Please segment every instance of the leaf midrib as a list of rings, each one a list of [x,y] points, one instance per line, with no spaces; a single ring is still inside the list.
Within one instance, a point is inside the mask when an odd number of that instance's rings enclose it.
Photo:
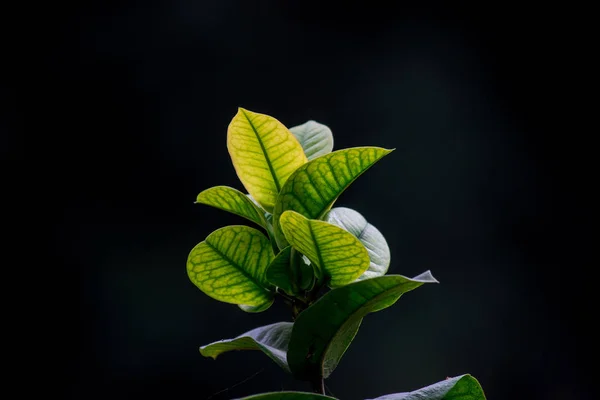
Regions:
[[[236,189],[226,186],[217,186],[212,188],[205,190],[202,194],[207,192],[212,189],[215,193],[221,200],[225,201],[222,196],[220,190],[229,190],[234,191],[241,195],[240,198],[242,202],[246,205],[251,207],[254,212],[256,220],[250,216],[239,212],[237,208],[228,209],[222,206],[220,202],[212,203],[204,200],[196,201],[196,203],[202,204],[220,209],[227,212],[230,212],[253,222],[266,229],[266,222],[263,216],[260,211],[253,202],[249,199],[241,192]],[[232,198],[234,202],[236,200]]]
[[[260,146],[272,176],[278,193],[280,192],[281,188],[277,175],[276,175],[269,157],[262,141],[253,123],[248,116],[244,109],[240,109],[247,120],[255,135]]]
[[[383,150],[388,150],[388,153],[384,154],[380,157],[367,165],[361,172],[342,186],[341,190],[339,190],[337,195],[327,204],[326,203],[325,207],[313,218],[321,220],[323,217],[331,208],[345,190],[361,176],[376,163],[391,152],[393,150],[385,149]],[[336,179],[336,183],[338,183],[336,175],[332,167],[332,174]],[[306,204],[302,201],[302,205],[306,208]],[[327,160],[327,162],[331,167],[330,161],[331,160]],[[345,150],[342,149],[337,151],[341,152]],[[317,188],[314,184],[313,187]]]
[[[236,267],[237,270],[250,280],[261,290],[266,294],[270,294],[270,291],[263,287],[262,284],[244,270],[244,269],[240,268],[239,264],[235,262],[213,245],[207,241],[204,241],[208,246],[216,252],[224,259],[232,265]]]

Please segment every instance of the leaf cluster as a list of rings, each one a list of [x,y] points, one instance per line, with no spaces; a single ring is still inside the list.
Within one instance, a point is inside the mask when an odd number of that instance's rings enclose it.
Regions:
[[[260,350],[297,379],[311,382],[316,393],[294,392],[276,392],[253,396],[246,399],[324,399],[323,380],[332,373],[355,336],[365,316],[393,305],[403,294],[424,284],[437,282],[428,270],[415,278],[387,274],[391,259],[389,247],[382,233],[358,212],[347,207],[332,207],[338,198],[355,180],[393,150],[376,147],[356,147],[333,151],[333,134],[327,126],[312,120],[289,129],[274,117],[240,108],[227,129],[227,146],[233,165],[245,191],[226,186],[217,186],[201,191],[195,202],[236,214],[253,223],[255,227],[240,225],[225,226],[213,232],[191,250],[187,260],[188,277],[203,293],[217,300],[237,305],[243,311],[253,313],[266,311],[278,297],[291,307],[291,320],[257,328],[231,339],[218,341],[199,348],[202,355],[214,358],[225,352],[237,350]],[[474,377],[462,375],[414,392],[389,395],[384,399],[450,399],[479,400],[485,397]]]

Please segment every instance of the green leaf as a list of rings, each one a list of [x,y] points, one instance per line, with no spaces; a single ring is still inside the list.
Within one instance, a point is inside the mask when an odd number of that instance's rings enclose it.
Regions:
[[[253,222],[266,229],[267,225],[264,215],[264,211],[258,208],[252,200],[245,194],[233,188],[225,186],[216,186],[202,191],[197,197],[196,203],[208,205],[236,214]]]
[[[294,272],[291,268],[290,258],[292,249],[292,247],[288,246],[282,250],[276,256],[267,269],[266,276],[269,283],[282,289],[288,294],[293,295],[298,293],[298,287],[294,278]]]
[[[271,306],[274,302],[274,298],[272,298],[271,301],[258,306],[252,306],[240,304],[238,306],[240,309],[248,313],[257,313],[262,312],[266,310],[271,307]]]
[[[370,260],[369,268],[357,279],[365,279],[385,275],[388,270],[390,262],[390,249],[384,237],[378,229],[371,224],[358,212],[352,209],[344,207],[336,207],[327,212],[323,218],[323,220],[340,227],[351,233],[364,245],[368,252]]]
[[[300,276],[299,283],[300,289],[310,291],[314,287],[315,281],[315,276],[313,267],[309,259],[305,255],[294,249],[292,251],[292,263],[294,263],[300,271]]]
[[[309,161],[320,156],[331,152],[333,148],[333,135],[329,127],[312,120],[310,120],[303,124],[290,128],[290,130],[300,143]]]
[[[272,218],[272,214],[268,213],[265,214],[265,215],[267,230],[268,235],[271,242],[272,248],[274,254],[278,254],[280,250],[276,242],[275,236],[272,223],[273,219]]]
[[[207,295],[217,300],[229,303],[256,307],[260,307],[272,301],[273,293],[268,290],[269,285],[265,275],[268,266],[274,257],[271,244],[264,234],[256,229],[245,226],[235,226],[222,227],[209,235],[205,241],[201,242],[192,249],[187,260],[187,270],[190,280]]]
[[[392,305],[399,299],[401,295],[426,283],[438,282],[428,271],[412,279],[399,275],[389,275],[362,280],[330,291],[305,310],[299,314],[294,324],[289,345],[287,361],[293,374],[300,379],[310,380],[317,376],[328,377],[337,365],[353,338],[363,317],[372,312],[379,311]]]
[[[301,145],[291,132],[278,120],[270,116],[253,112],[240,108],[228,127],[227,147],[237,174],[246,189],[266,211],[272,212],[277,195],[290,175],[307,160]]]
[[[485,395],[479,383],[474,377],[468,374],[463,375],[447,379],[434,384],[415,391],[385,395],[372,400],[486,400]]]
[[[316,158],[301,166],[291,175],[283,186],[277,199],[273,213],[274,220],[273,224],[275,236],[279,248],[285,248],[288,244],[280,227],[279,220],[284,211],[289,210],[295,211],[311,219],[320,219],[345,189],[358,177],[379,160],[393,150],[376,147],[356,147],[336,151]]]
[[[314,393],[293,391],[283,391],[279,392],[272,392],[260,394],[253,395],[242,398],[236,400],[335,400],[334,397],[327,396]]]
[[[268,268],[266,273],[267,279],[271,284],[280,288],[290,295],[296,295],[300,293],[300,289],[306,289],[310,284],[313,277],[312,267],[306,264],[302,258],[302,254],[290,246],[282,250],[277,255]]]
[[[264,218],[265,224],[265,228],[271,242],[274,254],[277,254],[279,251],[275,238],[272,224],[273,220],[272,214],[263,209],[261,205],[249,194],[246,194],[247,198],[251,201],[259,212]]]
[[[280,367],[289,372],[289,367],[286,360],[286,354],[292,329],[293,323],[289,322],[280,322],[269,325],[256,328],[240,335],[233,339],[220,340],[201,347],[200,352],[203,356],[215,359],[221,354],[229,351],[248,350],[259,350],[263,352],[279,365]]]
[[[330,287],[338,287],[356,280],[369,266],[369,257],[366,249],[355,236],[341,228],[324,221],[309,219],[294,211],[286,211],[281,216],[280,223],[287,240],[293,247],[306,256],[317,268],[316,274],[319,279],[324,275],[330,279],[329,283]]]

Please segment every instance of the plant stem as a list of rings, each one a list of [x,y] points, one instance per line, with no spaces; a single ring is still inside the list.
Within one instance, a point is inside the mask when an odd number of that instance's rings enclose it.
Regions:
[[[312,381],[313,392],[320,394],[325,395],[325,390],[324,379],[323,377],[319,377]]]
[[[297,316],[300,312],[308,307],[308,304],[302,299],[294,296],[290,296],[281,290],[277,289],[276,292],[283,297],[287,304],[291,307],[292,311],[292,319],[295,320]]]
[[[277,287],[276,293],[280,295],[291,303],[293,303],[298,300],[297,299],[288,295],[284,292],[278,288]]]

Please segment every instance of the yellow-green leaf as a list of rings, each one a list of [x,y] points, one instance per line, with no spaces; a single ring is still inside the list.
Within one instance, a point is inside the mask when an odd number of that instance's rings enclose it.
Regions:
[[[274,302],[274,298],[272,298],[271,301],[258,306],[252,306],[240,304],[238,306],[240,309],[248,313],[257,313],[262,312],[266,310],[271,307],[271,306]]]
[[[266,229],[267,227],[263,211],[259,209],[247,195],[233,188],[225,186],[217,186],[205,190],[198,194],[196,202],[214,207],[236,214],[253,222]]]
[[[365,279],[385,275],[388,269],[390,262],[390,252],[389,247],[384,237],[378,229],[367,221],[361,214],[352,209],[344,207],[335,207],[328,211],[323,218],[323,220],[344,229],[354,235],[366,248],[370,258],[370,267],[357,279]]]
[[[272,212],[276,197],[290,175],[299,167],[308,161],[301,145],[291,132],[278,120],[270,116],[239,108],[238,112],[229,124],[227,139],[227,147],[237,174],[246,189],[252,196],[265,210]]]
[[[285,211],[280,218],[281,227],[288,242],[297,250],[308,257],[312,264],[317,267],[317,275],[320,279],[322,274],[330,278],[329,286],[334,287],[342,286],[355,280],[369,267],[370,261],[368,253],[366,249],[355,236],[341,228],[323,221],[309,219],[294,211]]]
[[[210,234],[207,238],[192,249],[187,260],[187,270],[190,280],[201,290],[210,297],[223,302],[260,308],[272,301],[273,293],[268,290],[269,285],[266,280],[265,273],[274,256],[271,245],[265,235],[256,229],[245,226],[235,226],[222,227]]]
[[[275,238],[280,249],[288,245],[287,241],[281,230],[279,220],[284,211],[293,210],[311,219],[320,219],[330,208],[343,191],[357,178],[380,159],[391,152],[392,150],[376,147],[357,147],[335,151],[316,158],[298,168],[288,179],[279,194],[273,213]]]

